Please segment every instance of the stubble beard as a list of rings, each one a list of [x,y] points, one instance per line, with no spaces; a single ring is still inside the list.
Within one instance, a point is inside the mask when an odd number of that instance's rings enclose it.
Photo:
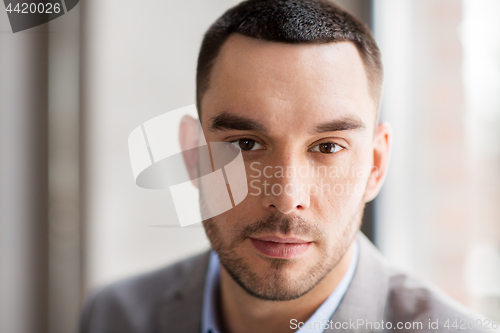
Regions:
[[[364,201],[348,222],[332,234],[335,238],[332,242],[319,226],[311,222],[306,221],[301,218],[292,218],[276,213],[270,215],[266,218],[249,223],[242,223],[243,227],[236,229],[230,238],[231,242],[224,242],[224,237],[218,224],[213,218],[203,221],[204,228],[213,248],[217,252],[221,264],[236,283],[249,294],[262,300],[285,301],[296,299],[306,294],[324,279],[335,267],[346,253],[354,239],[360,227],[364,208]],[[313,239],[319,254],[314,263],[305,266],[300,274],[291,277],[288,267],[297,262],[293,259],[287,259],[263,257],[269,266],[265,273],[261,274],[252,270],[248,262],[238,254],[236,249],[247,237],[266,232],[279,232],[284,235],[291,234],[295,236],[302,236]]]

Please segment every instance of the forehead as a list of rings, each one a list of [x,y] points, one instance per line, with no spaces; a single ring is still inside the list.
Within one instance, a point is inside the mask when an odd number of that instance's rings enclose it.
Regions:
[[[350,42],[340,42],[320,44],[288,44],[263,41],[233,33],[224,44],[212,68],[209,87],[202,100],[203,120],[209,119],[221,112],[242,113],[270,123],[274,121],[282,124],[297,122],[306,125],[305,117],[311,119],[322,117],[334,118],[355,115],[367,124],[374,123],[376,109],[369,92],[369,86],[362,60],[355,45]]]

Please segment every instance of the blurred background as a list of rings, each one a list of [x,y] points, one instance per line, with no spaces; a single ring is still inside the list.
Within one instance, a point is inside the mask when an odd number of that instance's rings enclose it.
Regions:
[[[157,268],[208,248],[209,244],[201,227],[178,228],[169,191],[145,190],[135,186],[128,155],[127,137],[135,127],[155,116],[194,103],[196,59],[203,33],[218,16],[239,1],[227,0],[143,1],[83,0],[75,9],[48,24],[13,34],[5,11],[0,10],[0,333],[40,332],[63,333],[75,331],[83,298],[89,290],[127,276]],[[493,319],[500,320],[500,20],[500,0],[348,0],[337,1],[370,25],[381,48],[386,73],[381,118],[393,124],[394,146],[388,179],[379,197],[366,208],[364,231],[393,264],[437,285],[457,301]]]

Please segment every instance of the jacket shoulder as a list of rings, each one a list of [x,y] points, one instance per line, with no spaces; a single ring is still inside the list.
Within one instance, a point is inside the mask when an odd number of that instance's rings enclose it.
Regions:
[[[161,307],[169,304],[172,300],[182,297],[190,297],[201,300],[208,263],[210,253],[208,251],[178,262],[164,268],[124,279],[90,292],[85,302],[80,320],[79,332],[118,332],[122,333],[133,332],[157,332]]]
[[[436,332],[459,333],[499,333],[498,326],[482,316],[475,314],[433,287],[420,280],[394,268],[361,232],[357,238],[359,246],[359,254],[356,270],[348,288],[339,305],[330,320],[328,328],[324,332],[397,332],[432,333]]]
[[[477,333],[488,332],[500,332],[494,324],[492,327],[492,321],[469,310],[442,292],[416,278],[412,277],[400,272],[394,271],[390,278],[384,317],[395,326],[399,323],[406,324],[404,332],[463,332]]]

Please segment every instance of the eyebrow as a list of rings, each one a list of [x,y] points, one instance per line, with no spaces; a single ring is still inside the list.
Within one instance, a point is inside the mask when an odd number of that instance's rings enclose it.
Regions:
[[[312,133],[317,134],[328,132],[343,131],[357,129],[364,130],[366,127],[364,123],[360,119],[356,117],[348,116],[350,117],[345,117],[340,119],[331,121],[318,125]]]
[[[227,112],[223,112],[215,116],[210,119],[210,130],[213,131],[238,130],[247,131],[254,131],[267,132],[265,126],[258,122],[249,118],[239,115],[234,115]]]
[[[267,132],[266,127],[257,121],[240,115],[234,115],[227,112],[223,112],[215,116],[210,119],[210,130],[213,131],[239,130],[244,131],[254,131]],[[357,129],[364,130],[366,126],[359,118],[351,116],[343,117],[343,118],[327,122],[319,125],[313,130],[313,134],[318,134],[328,132],[343,131]]]

